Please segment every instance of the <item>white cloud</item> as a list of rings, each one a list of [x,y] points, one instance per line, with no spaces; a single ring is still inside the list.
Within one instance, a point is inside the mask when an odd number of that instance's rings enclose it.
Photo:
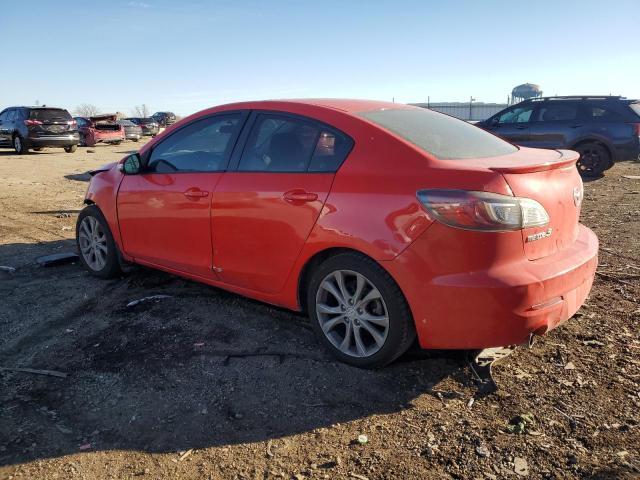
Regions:
[[[133,0],[128,2],[128,6],[135,7],[144,8],[148,8],[151,6],[148,3],[140,1]]]

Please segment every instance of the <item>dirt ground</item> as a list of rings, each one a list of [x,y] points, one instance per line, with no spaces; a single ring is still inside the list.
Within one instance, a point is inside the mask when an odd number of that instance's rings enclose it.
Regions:
[[[76,264],[44,268],[34,262],[39,255],[74,250],[74,225],[88,182],[87,170],[117,159],[141,144],[127,143],[117,146],[100,146],[70,154],[54,149],[22,156],[0,149],[0,265],[17,268],[13,274],[0,272],[0,367],[47,369],[69,374],[63,378],[0,369],[0,479],[175,479],[401,479],[592,478],[640,478],[640,181],[623,175],[640,175],[640,163],[619,163],[601,179],[587,183],[582,219],[601,239],[600,271],[588,302],[573,319],[527,349],[520,348],[493,368],[499,391],[482,396],[464,352],[412,352],[384,370],[366,372],[336,362],[321,349],[304,317],[166,274],[140,268],[112,281],[93,279]],[[171,296],[127,308],[128,302],[151,295]],[[359,435],[367,435],[368,442],[358,443]]]

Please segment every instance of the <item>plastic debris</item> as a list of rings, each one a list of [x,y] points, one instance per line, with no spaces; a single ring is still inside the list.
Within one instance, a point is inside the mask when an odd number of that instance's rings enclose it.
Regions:
[[[65,253],[61,253],[43,256],[36,258],[36,262],[41,266],[46,267],[62,265],[68,263],[76,262],[79,258],[78,254],[69,252]]]
[[[158,300],[166,298],[171,298],[171,296],[169,295],[153,295],[151,296],[146,297],[136,300],[134,300],[130,302],[125,306],[130,307],[132,307],[145,302],[154,300]]]
[[[362,434],[358,436],[357,441],[358,444],[363,445],[367,444],[369,441],[367,435]]]
[[[0,266],[0,271],[12,274],[13,273],[17,270],[13,267],[7,266]]]

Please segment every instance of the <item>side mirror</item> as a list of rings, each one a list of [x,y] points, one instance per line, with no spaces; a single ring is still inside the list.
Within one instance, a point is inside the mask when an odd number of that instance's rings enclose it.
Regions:
[[[133,154],[126,158],[123,164],[120,165],[122,166],[121,170],[124,174],[129,175],[134,175],[139,173],[141,169],[141,165],[140,158],[139,154],[135,153],[137,154]]]

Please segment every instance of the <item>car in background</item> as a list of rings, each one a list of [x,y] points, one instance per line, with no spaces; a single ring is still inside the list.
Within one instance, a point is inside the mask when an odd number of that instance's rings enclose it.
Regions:
[[[386,365],[406,351],[417,336],[420,347],[435,349],[476,349],[525,343],[570,319],[589,295],[597,264],[598,238],[579,221],[584,185],[574,165],[579,155],[575,151],[520,148],[466,122],[430,110],[386,102],[317,99],[236,103],[212,108],[186,118],[124,159],[94,170],[75,232],[82,265],[99,278],[119,275],[121,262],[127,261],[163,270],[280,306],[306,312],[320,341],[339,359],[356,366],[371,368]]]
[[[156,112],[150,117],[158,123],[160,128],[165,128],[175,123],[176,121],[176,115],[171,112]]]
[[[581,154],[576,166],[584,177],[599,177],[618,160],[633,160],[640,159],[640,101],[617,96],[562,96],[537,98],[524,101],[503,110],[476,125],[493,133],[515,144],[529,147],[559,149],[573,149]]]
[[[17,154],[26,154],[30,148],[38,152],[46,147],[62,147],[68,154],[76,151],[79,140],[79,136],[76,123],[67,110],[62,108],[17,106],[6,108],[0,112],[0,147],[13,147]]]
[[[80,137],[80,145],[89,146],[94,146],[99,143],[119,144],[125,140],[125,128],[117,123],[115,114],[103,114],[90,117],[75,117],[77,124]]]
[[[143,135],[142,128],[138,125],[128,120],[118,120],[117,123],[123,127],[125,134],[125,139],[129,140],[133,140],[134,142],[138,142]]]
[[[143,135],[148,136],[156,136],[159,132],[159,125],[156,121],[149,117],[145,118],[137,117],[127,118],[124,120],[129,120],[142,128]]]

